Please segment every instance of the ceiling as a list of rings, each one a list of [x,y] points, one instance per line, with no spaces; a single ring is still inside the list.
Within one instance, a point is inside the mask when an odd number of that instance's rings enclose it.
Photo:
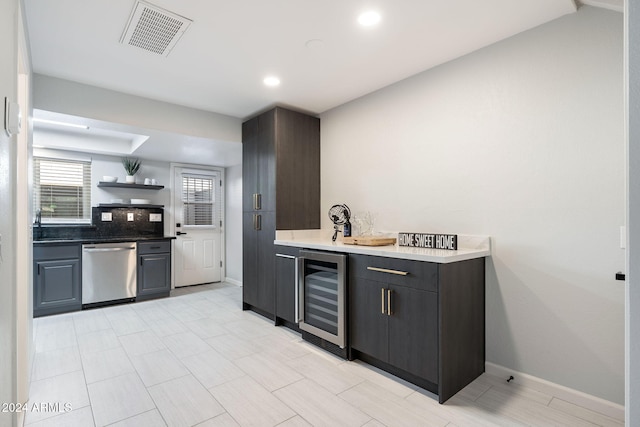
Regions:
[[[135,4],[136,0],[24,0],[34,72],[157,100],[241,118],[245,118],[276,104],[318,114],[398,81],[576,10],[573,0],[308,0],[150,0],[151,4],[193,21],[167,56],[119,43]],[[381,14],[380,24],[364,28],[356,22],[360,12],[373,9]],[[586,4],[621,9],[622,0],[582,0]],[[262,80],[268,75],[277,75],[282,83],[276,87],[266,87]],[[154,141],[151,137],[142,147]]]

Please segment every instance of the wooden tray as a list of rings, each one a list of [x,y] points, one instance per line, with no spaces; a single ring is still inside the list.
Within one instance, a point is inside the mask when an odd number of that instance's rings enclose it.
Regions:
[[[355,245],[370,246],[381,246],[394,245],[398,239],[395,238],[385,237],[363,236],[356,237],[344,237],[342,241],[345,244]]]

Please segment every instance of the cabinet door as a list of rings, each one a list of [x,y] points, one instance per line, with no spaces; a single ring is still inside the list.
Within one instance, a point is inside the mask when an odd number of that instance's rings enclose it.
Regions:
[[[383,293],[385,286],[381,283],[357,277],[350,277],[349,287],[350,315],[350,339],[352,348],[386,362],[389,356],[388,335],[388,317],[383,311]]]
[[[137,294],[137,296],[144,296],[149,294],[170,293],[170,253],[160,253],[158,254],[147,254],[139,256]]]
[[[243,176],[242,180],[243,190],[243,211],[247,212],[253,210],[253,195],[258,192],[257,184],[258,180],[258,119],[255,118],[244,123],[242,129],[242,139],[243,167],[242,172]]]
[[[257,256],[258,294],[257,307],[273,315],[275,312],[275,247],[274,243],[275,237],[275,212],[260,212],[260,229],[257,233]]]
[[[296,308],[297,302],[295,297],[297,293],[296,290],[297,282],[296,273],[297,271],[296,266],[297,260],[294,255],[283,253],[279,250],[276,250],[275,260],[276,288],[276,316],[289,322],[296,323]]]
[[[71,259],[69,260],[36,261],[34,274],[35,278],[34,301],[34,315],[41,315],[58,313],[80,309],[82,304],[81,293],[80,259]]]
[[[257,188],[261,198],[261,211],[276,211],[276,161],[276,111],[275,109],[258,116],[257,160],[258,161],[257,168],[258,173],[257,178]]]
[[[258,249],[257,232],[254,228],[254,217],[255,213],[251,212],[244,212],[243,215],[243,302],[250,305],[255,306],[258,304]]]
[[[390,364],[434,383],[438,383],[438,297],[438,293],[398,286],[388,286],[389,305],[391,312],[388,317],[389,323],[389,360]]]

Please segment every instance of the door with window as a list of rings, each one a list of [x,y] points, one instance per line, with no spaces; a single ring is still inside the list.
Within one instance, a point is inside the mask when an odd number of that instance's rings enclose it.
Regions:
[[[175,192],[174,213],[176,236],[174,256],[175,286],[177,287],[222,281],[222,227],[223,221],[222,214],[223,210],[222,197],[222,172],[217,170],[206,170],[176,167],[174,172]]]

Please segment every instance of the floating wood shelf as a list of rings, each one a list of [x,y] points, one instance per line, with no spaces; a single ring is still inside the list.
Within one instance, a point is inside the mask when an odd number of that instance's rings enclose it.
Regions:
[[[125,204],[105,203],[101,203],[97,206],[100,207],[123,207],[144,208],[164,208],[164,205],[146,204]]]
[[[161,185],[151,185],[137,184],[129,183],[109,182],[105,182],[101,181],[96,185],[99,187],[125,188],[132,189],[158,190],[165,188]]]

